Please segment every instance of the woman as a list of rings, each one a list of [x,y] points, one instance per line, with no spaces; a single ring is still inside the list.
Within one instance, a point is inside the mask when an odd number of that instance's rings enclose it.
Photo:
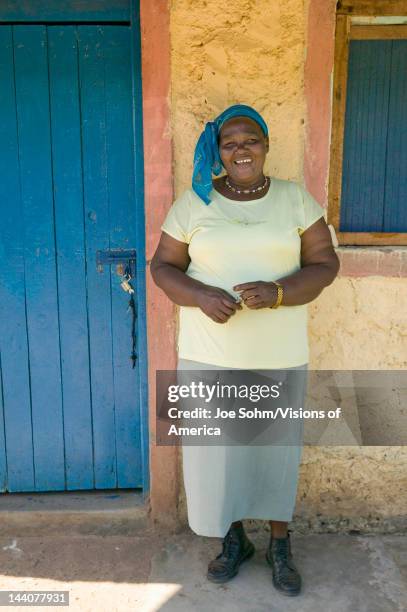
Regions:
[[[172,206],[162,227],[163,233],[150,267],[154,281],[180,309],[179,358],[178,369],[283,369],[295,376],[307,369],[308,360],[307,321],[306,304],[314,300],[337,275],[339,264],[320,205],[297,183],[264,176],[263,168],[269,148],[268,129],[262,117],[250,106],[236,105],[227,109],[212,122],[207,123],[195,149],[192,188],[185,191]],[[272,569],[274,586],[284,594],[297,596],[301,587],[301,578],[293,562],[287,526],[294,510],[301,450],[299,446],[270,446],[183,447],[183,468],[190,526],[198,535],[224,537],[222,551],[208,566],[208,580],[225,582],[237,574],[240,564],[253,555],[254,547],[246,536],[241,520],[247,518],[270,520],[271,536],[266,558]],[[301,407],[305,394],[304,375],[299,377],[293,404]]]

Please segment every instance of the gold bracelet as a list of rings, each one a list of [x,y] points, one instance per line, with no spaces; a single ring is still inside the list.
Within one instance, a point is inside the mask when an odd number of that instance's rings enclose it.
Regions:
[[[274,309],[278,308],[281,304],[283,299],[283,288],[281,284],[275,281],[271,281],[277,286],[277,298],[276,303],[272,306],[270,308]]]

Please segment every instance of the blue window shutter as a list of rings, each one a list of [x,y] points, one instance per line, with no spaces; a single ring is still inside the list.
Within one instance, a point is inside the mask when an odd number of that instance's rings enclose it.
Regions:
[[[387,135],[390,85],[392,40],[351,40],[350,44],[345,125],[340,224],[340,231],[362,231],[382,232],[383,216],[385,196]]]

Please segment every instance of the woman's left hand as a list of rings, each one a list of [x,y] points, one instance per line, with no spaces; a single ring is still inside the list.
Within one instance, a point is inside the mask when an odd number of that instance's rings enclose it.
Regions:
[[[278,294],[277,287],[273,282],[257,281],[244,283],[234,286],[233,290],[240,293],[242,300],[248,308],[252,309],[271,308],[277,301]]]

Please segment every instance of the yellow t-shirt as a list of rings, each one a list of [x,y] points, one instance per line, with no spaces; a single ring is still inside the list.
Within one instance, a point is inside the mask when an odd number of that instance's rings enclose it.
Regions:
[[[232,286],[251,281],[270,281],[285,277],[300,269],[301,233],[325,214],[324,210],[301,185],[294,182],[272,178],[268,193],[260,199],[240,202],[224,197],[215,190],[211,192],[212,201],[208,206],[189,188],[174,203],[169,211],[161,229],[174,238],[187,244],[191,261],[185,274],[204,283],[222,288],[233,296],[238,297]],[[223,324],[216,323],[196,307],[180,307],[178,346],[178,357],[226,367],[246,369],[265,369],[292,367],[307,363],[309,358],[307,331],[307,305],[281,306],[276,310],[268,308],[252,310],[242,303],[243,308]]]

